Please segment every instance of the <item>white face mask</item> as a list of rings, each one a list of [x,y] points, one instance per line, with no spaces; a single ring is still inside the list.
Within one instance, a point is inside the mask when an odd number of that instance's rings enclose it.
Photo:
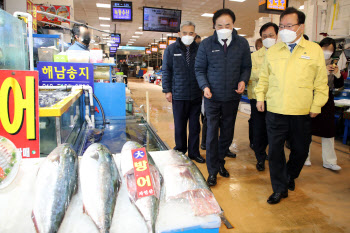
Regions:
[[[234,30],[228,29],[219,29],[221,30],[216,30],[218,36],[220,40],[229,38],[230,35],[232,35],[232,31]]]
[[[324,55],[326,61],[327,60],[331,58],[331,56],[333,53],[327,50],[325,50],[323,51]]]
[[[282,42],[286,43],[290,43],[294,41],[297,37],[297,33],[295,33],[300,29],[300,25],[298,29],[296,32],[294,31],[286,29],[283,30],[279,32],[279,36],[281,37]]]
[[[194,39],[194,37],[192,36],[182,36],[181,41],[186,45],[191,45],[193,43]]]
[[[262,41],[262,42],[264,46],[264,47],[269,48],[275,44],[276,43],[276,39],[268,38],[267,38]]]

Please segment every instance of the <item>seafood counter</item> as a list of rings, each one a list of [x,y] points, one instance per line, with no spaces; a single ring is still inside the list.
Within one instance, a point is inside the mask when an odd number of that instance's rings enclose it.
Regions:
[[[188,157],[176,151],[146,152],[146,162],[149,167],[150,180],[153,185],[152,195],[146,195],[137,191],[136,182],[137,175],[132,150],[142,147],[137,143],[129,141],[124,145],[121,153],[112,155],[106,146],[98,143],[92,144],[79,159],[70,145],[64,144],[59,146],[46,158],[21,160],[19,171],[14,181],[7,187],[0,191],[0,224],[2,233],[24,232],[95,233],[109,232],[146,233],[195,232],[196,228],[200,232],[218,232],[221,224],[220,215],[221,209],[199,170]]]

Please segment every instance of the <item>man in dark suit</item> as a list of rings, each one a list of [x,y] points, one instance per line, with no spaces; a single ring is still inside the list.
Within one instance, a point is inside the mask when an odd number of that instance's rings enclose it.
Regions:
[[[234,29],[235,15],[230,9],[221,9],[214,14],[213,23],[216,30],[212,36],[202,41],[198,50],[195,67],[196,77],[200,88],[204,91],[205,103],[205,111],[207,118],[207,140],[206,144],[207,158],[207,166],[209,174],[207,182],[209,186],[214,186],[217,182],[217,173],[224,177],[229,177],[229,173],[224,166],[225,162],[224,158],[227,157],[235,158],[237,156],[229,151],[229,147],[232,143],[237,112],[241,96],[249,80],[252,66],[251,63],[250,48],[246,39],[237,35],[237,31]],[[219,136],[219,128],[220,130],[220,139]]]
[[[195,24],[189,21],[183,23],[180,27],[179,37],[175,43],[168,46],[164,53],[162,70],[163,72],[162,80],[163,90],[168,101],[172,103],[175,128],[175,149],[185,154],[188,150],[188,157],[199,163],[205,163],[205,159],[200,155],[199,148],[199,142],[200,126],[199,119],[201,108],[202,96],[202,92],[198,85],[195,75],[194,67],[196,54],[198,49],[198,45],[194,40],[195,34]],[[187,124],[189,124],[188,147],[187,144]]]

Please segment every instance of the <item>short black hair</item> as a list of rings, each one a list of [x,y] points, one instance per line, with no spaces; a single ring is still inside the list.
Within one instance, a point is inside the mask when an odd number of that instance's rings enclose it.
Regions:
[[[270,27],[273,27],[276,33],[277,36],[279,28],[275,23],[269,22],[265,24],[261,27],[259,32],[261,37],[262,37],[262,33],[267,29]]]
[[[336,41],[333,39],[329,37],[325,37],[327,38],[322,39],[320,43],[318,44],[322,47],[328,47],[329,45],[333,45],[333,49],[334,48],[332,56],[334,55],[336,48]]]
[[[229,15],[232,19],[234,24],[236,19],[234,12],[232,10],[225,8],[223,9],[221,9],[215,12],[213,18],[213,24],[215,27],[216,21],[220,16],[225,15]]]
[[[199,38],[200,40],[201,38],[201,36],[197,35],[196,35],[194,39],[195,40]]]
[[[80,34],[80,27],[84,27],[88,29],[88,27],[86,25],[82,24],[74,24],[74,25],[72,29],[72,34],[75,39],[76,34],[78,37]]]
[[[309,37],[305,34],[303,34],[304,39],[309,40]]]
[[[285,11],[284,10],[280,16],[280,22],[284,16],[291,14],[297,14],[298,18],[298,24],[303,24],[305,23],[305,19],[306,17],[304,13],[300,11],[293,7],[287,7]]]

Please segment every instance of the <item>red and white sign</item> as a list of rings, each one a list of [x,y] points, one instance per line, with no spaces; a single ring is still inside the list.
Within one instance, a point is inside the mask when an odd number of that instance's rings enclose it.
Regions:
[[[145,148],[139,148],[131,151],[132,154],[134,171],[137,190],[137,194],[138,198],[154,195],[154,190],[151,176],[149,166],[147,154]]]
[[[36,158],[40,157],[39,132],[39,112],[38,89],[38,72],[34,71],[24,71],[4,70],[0,70],[0,135],[10,140],[21,154],[23,158]]]

